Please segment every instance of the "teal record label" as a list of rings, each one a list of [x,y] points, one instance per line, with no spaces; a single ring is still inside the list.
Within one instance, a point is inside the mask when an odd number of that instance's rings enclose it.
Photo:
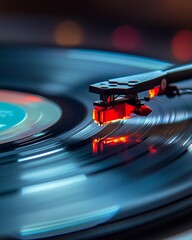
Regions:
[[[32,138],[35,134],[39,134],[46,129],[53,125],[59,120],[62,115],[62,109],[54,102],[46,98],[40,96],[22,92],[11,91],[7,90],[0,90],[0,144],[7,143],[12,141],[16,141],[23,138],[31,136]]]
[[[11,128],[12,127],[17,125],[23,121],[26,117],[27,113],[22,108],[12,104],[3,102],[0,102],[0,131],[6,130]]]

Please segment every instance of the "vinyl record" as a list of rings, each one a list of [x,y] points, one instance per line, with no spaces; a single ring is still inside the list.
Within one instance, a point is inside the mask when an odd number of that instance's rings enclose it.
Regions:
[[[158,96],[147,104],[154,111],[147,117],[136,116],[132,118],[100,127],[92,121],[93,102],[98,97],[88,92],[88,88],[90,84],[116,77],[168,68],[171,64],[155,60],[123,54],[89,50],[45,48],[37,47],[1,47],[0,52],[0,152],[0,210],[1,214],[0,225],[0,238],[11,237],[22,239],[34,239],[61,235],[68,239],[84,239],[88,237],[96,237],[139,226],[191,207],[192,181],[192,141],[191,137],[192,129],[191,119],[192,115],[191,94],[170,98],[163,96]],[[191,87],[192,80],[188,80],[176,84],[181,88]]]

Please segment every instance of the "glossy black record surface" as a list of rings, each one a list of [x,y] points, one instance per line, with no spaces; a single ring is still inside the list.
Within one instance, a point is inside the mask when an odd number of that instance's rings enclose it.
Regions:
[[[91,83],[125,75],[140,73],[152,70],[168,68],[170,64],[144,58],[121,54],[87,50],[69,50],[49,48],[0,48],[0,80],[1,88],[17,91],[23,91],[42,96],[54,102],[62,111],[62,116],[54,125],[37,134],[21,138],[9,143],[1,145],[0,162],[0,237],[9,236],[30,239],[65,234],[67,238],[83,239],[87,236],[95,236],[130,228],[178,211],[191,206],[192,182],[192,142],[191,138],[192,128],[191,121],[192,115],[191,94],[172,98],[164,96],[157,97],[148,104],[154,111],[147,117],[135,117],[128,120],[102,127],[97,126],[92,120],[92,102],[98,97],[88,92],[88,87]],[[176,84],[180,87],[191,87],[192,80]]]

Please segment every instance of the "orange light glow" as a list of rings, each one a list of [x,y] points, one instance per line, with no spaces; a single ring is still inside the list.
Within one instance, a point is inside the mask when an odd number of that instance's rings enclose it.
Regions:
[[[18,95],[18,93],[13,91],[12,91],[10,95],[9,91],[3,90],[2,89],[0,96],[0,101],[1,101],[5,102],[4,101],[13,103],[17,104],[21,104],[28,105],[33,103],[42,102],[43,102],[43,98],[40,97],[36,95],[21,93]]]
[[[134,114],[134,109],[135,107],[126,103],[122,103],[124,104],[115,105],[112,107],[107,108],[107,109],[97,106],[93,109],[93,120],[100,125],[101,125],[114,122],[115,121],[123,120],[132,117],[130,116],[133,112]]]
[[[102,141],[100,144],[99,139],[94,139],[92,142],[92,149],[93,153],[103,152],[103,146]]]
[[[151,89],[148,91],[149,95],[150,100],[151,99],[159,94],[160,90],[160,87],[156,87],[152,89]]]
[[[111,107],[105,108],[99,106],[95,106],[93,110],[93,118],[94,122],[101,126],[105,124],[109,124],[118,121],[128,119],[132,117],[131,114],[136,114],[140,116],[148,116],[152,111],[152,109],[145,105],[142,105],[138,107],[136,106],[131,105],[127,103],[120,103],[122,104],[118,104]]]
[[[98,138],[93,140],[92,143],[93,154],[94,153],[103,152],[104,146],[105,145],[111,145],[124,143],[128,143],[130,140],[129,136],[122,136],[118,137],[111,137],[102,139]]]
[[[182,30],[178,32],[177,32],[173,38],[172,43],[172,52],[174,56],[177,60],[185,62],[186,61],[191,61],[192,59],[192,31],[188,30]]]
[[[153,146],[150,146],[149,149],[150,153],[151,153],[155,154],[157,151]]]
[[[77,23],[73,21],[65,21],[61,23],[57,26],[57,27],[55,31],[55,39],[56,43],[60,45],[61,46],[76,46],[82,43],[84,35],[84,33],[80,25]]]
[[[124,51],[136,50],[140,45],[140,35],[136,28],[132,26],[125,24],[127,25],[123,25],[114,30],[112,38],[113,44],[117,49]]]
[[[124,143],[128,142],[129,138],[128,136],[122,136],[120,137],[113,137],[105,138],[103,141],[104,144],[111,144],[116,143],[114,144],[119,143]]]

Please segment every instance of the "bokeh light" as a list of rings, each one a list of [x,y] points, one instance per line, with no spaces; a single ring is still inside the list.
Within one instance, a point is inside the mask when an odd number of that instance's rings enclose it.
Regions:
[[[58,45],[63,46],[75,46],[79,45],[83,42],[84,34],[83,30],[80,25],[76,22],[74,21],[68,20],[61,23],[56,27],[55,34],[55,40]]]
[[[114,30],[112,38],[113,44],[116,49],[123,51],[131,51],[135,50],[139,47],[140,41],[140,35],[138,31],[135,27],[126,24],[121,26],[120,26]]]
[[[174,35],[172,42],[172,52],[174,57],[178,60],[183,62],[192,60],[192,31],[188,30],[182,30],[178,32]]]
[[[158,152],[157,151],[154,147],[155,146],[150,146],[149,148],[149,152],[154,154]]]

